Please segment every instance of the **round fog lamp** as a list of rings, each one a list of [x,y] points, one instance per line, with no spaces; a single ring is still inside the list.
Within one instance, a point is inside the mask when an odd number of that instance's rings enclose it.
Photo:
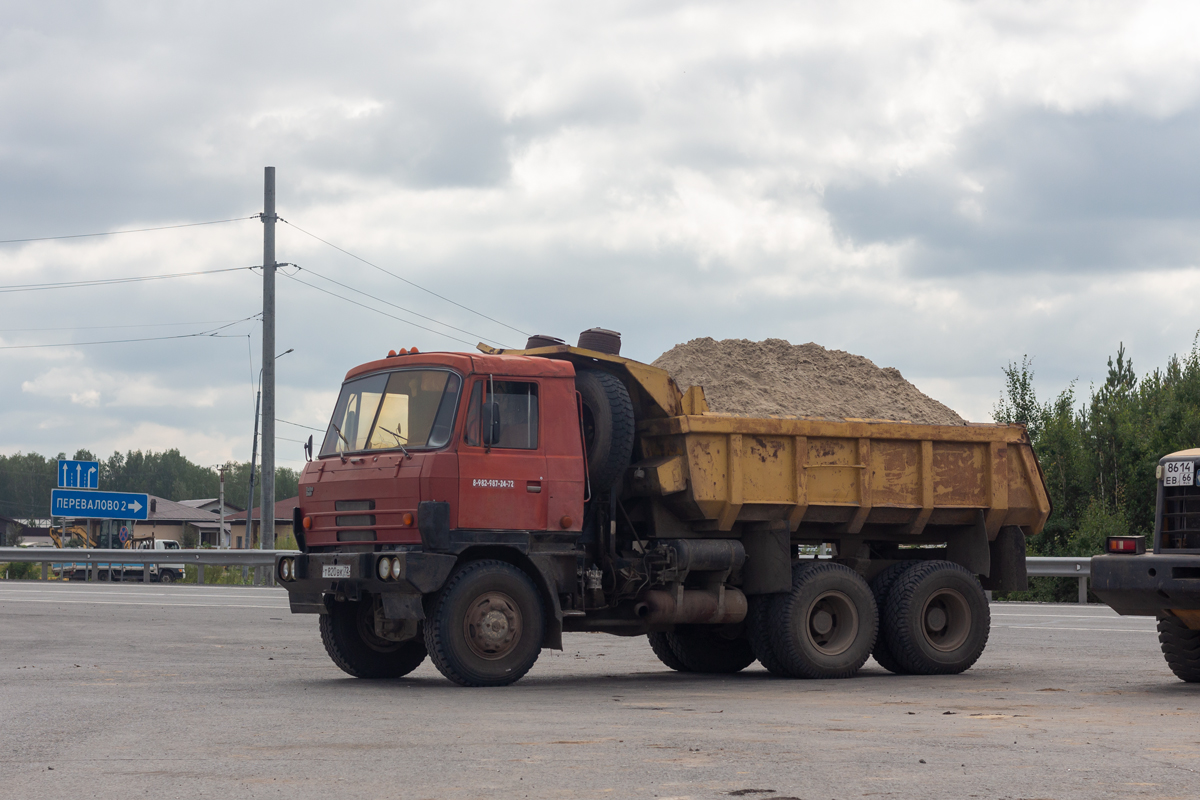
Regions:
[[[290,562],[287,558],[280,561],[280,573],[283,580],[290,580],[291,576]]]
[[[391,569],[391,559],[384,557],[379,560],[377,570],[378,575],[381,580],[388,580]]]
[[[395,580],[400,578],[402,570],[402,564],[399,558],[391,560],[391,578]]]

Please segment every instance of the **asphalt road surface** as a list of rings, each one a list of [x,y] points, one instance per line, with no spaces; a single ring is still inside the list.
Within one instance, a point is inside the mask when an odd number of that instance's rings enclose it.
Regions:
[[[1013,798],[1200,797],[1200,687],[1175,680],[1160,656],[1152,619],[1120,617],[1099,606],[994,604],[992,638],[979,664],[959,677],[899,677],[869,662],[857,678],[841,681],[792,681],[773,678],[757,665],[733,677],[671,673],[654,658],[645,639],[569,633],[564,652],[546,651],[529,675],[513,687],[479,690],[453,687],[427,662],[406,679],[375,682],[352,679],[333,667],[320,644],[315,616],[291,616],[282,589],[0,582],[0,796],[15,798],[246,797],[349,798],[722,798],[837,800],[862,797]]]

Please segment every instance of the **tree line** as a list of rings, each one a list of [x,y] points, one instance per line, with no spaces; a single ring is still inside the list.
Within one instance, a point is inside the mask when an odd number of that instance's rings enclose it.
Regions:
[[[1033,387],[1034,369],[1029,357],[1005,367],[1005,389],[992,414],[997,422],[1026,424],[1034,449],[1042,467],[1053,510],[1042,534],[1027,541],[1030,556],[1089,556],[1102,552],[1105,536],[1123,534],[1153,535],[1157,484],[1155,472],[1159,458],[1172,452],[1200,446],[1200,333],[1186,356],[1172,356],[1164,367],[1156,368],[1139,379],[1122,343],[1109,362],[1105,383],[1090,387],[1086,401],[1079,400],[1074,380],[1049,400],[1038,399]],[[1035,599],[1071,600],[1075,591],[1072,579],[1038,579],[1028,595]]]
[[[161,452],[143,451],[114,452],[107,460],[99,460],[89,451],[81,448],[71,457],[75,460],[100,461],[99,487],[103,491],[142,492],[172,500],[217,498],[219,490],[219,475],[216,468],[197,465],[174,449]],[[43,520],[49,518],[51,491],[57,486],[57,461],[67,457],[63,452],[51,458],[35,453],[0,456],[0,515],[19,520]],[[248,507],[250,462],[229,461],[225,465],[225,498],[227,504],[244,509]],[[276,469],[275,501],[298,494],[298,472],[286,467]],[[255,466],[255,507],[261,502],[261,469]]]

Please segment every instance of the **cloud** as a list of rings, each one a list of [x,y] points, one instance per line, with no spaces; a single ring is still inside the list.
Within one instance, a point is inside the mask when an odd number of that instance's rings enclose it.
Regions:
[[[301,265],[295,278],[413,322],[407,324],[282,277],[278,280],[277,350],[296,349],[279,363],[279,417],[322,428],[345,370],[400,346],[467,349],[479,338],[520,346],[527,331],[573,336],[594,324],[623,330],[628,354],[646,360],[694,336],[810,339],[890,366],[971,418],[986,417],[1001,387],[1000,367],[1027,352],[1035,357],[1042,394],[1104,373],[1104,358],[1121,340],[1147,369],[1192,342],[1188,295],[1196,281],[1196,137],[1200,108],[1200,54],[1193,41],[1200,9],[1188,3],[862,2],[833,4],[664,2],[397,5],[289,3],[141,7],[44,2],[0,11],[0,240],[247,216],[261,209],[263,165],[278,167],[280,260]],[[127,449],[177,442],[212,456],[249,457],[256,378],[263,359],[257,322],[211,337],[0,352],[0,450]],[[260,310],[261,276],[246,271],[113,286],[0,295],[0,345],[154,337],[197,332]],[[0,247],[3,284],[207,270],[261,262],[261,223],[249,221],[175,231]],[[306,229],[428,289],[427,293],[302,234]],[[459,329],[420,319],[371,298],[406,307]]]

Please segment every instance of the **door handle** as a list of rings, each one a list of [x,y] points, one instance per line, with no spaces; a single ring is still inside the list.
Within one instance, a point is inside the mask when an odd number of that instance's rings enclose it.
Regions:
[[[527,492],[534,493],[539,493],[543,490],[540,482],[531,482],[527,482]]]

